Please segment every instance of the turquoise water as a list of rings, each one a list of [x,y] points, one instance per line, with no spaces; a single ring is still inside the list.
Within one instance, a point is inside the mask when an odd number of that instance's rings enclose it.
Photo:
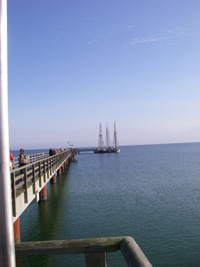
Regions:
[[[100,154],[84,153],[76,156],[77,162],[71,164],[62,175],[57,177],[57,184],[48,184],[47,188],[48,198],[46,202],[30,205],[20,218],[21,241],[54,240],[88,238],[112,236],[132,236],[139,245],[153,266],[200,266],[200,259],[199,255],[200,245],[200,143],[186,144],[157,145],[121,147],[121,152],[116,154]],[[22,266],[85,266],[84,255],[62,255],[60,256],[24,257]],[[108,254],[108,266],[122,267],[126,265],[120,252]]]

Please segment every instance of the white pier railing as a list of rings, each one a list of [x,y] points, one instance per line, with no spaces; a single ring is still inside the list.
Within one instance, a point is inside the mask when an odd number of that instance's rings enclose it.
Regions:
[[[34,199],[37,201],[39,200],[39,193],[48,182],[56,173],[61,166],[74,154],[73,150],[68,149],[63,152],[61,152],[53,156],[43,157],[44,155],[34,158],[33,162],[31,162],[33,158],[31,159],[30,163],[22,167],[15,168],[11,172],[11,187],[13,210],[13,224],[17,220],[22,213]],[[36,159],[39,158],[39,160]]]

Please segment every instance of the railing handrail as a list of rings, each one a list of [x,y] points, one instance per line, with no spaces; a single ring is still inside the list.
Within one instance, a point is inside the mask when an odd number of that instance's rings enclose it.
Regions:
[[[42,159],[45,158],[49,157],[49,152],[39,152],[41,153],[29,154],[27,155],[29,163],[29,164]],[[19,166],[19,156],[15,157],[14,158],[14,168],[18,168]],[[60,153],[65,151],[69,149],[65,149],[64,151],[58,150],[57,149],[57,153]]]
[[[19,206],[17,204],[17,200],[19,196],[24,195],[24,200],[26,204],[30,204],[28,193],[30,187],[34,188],[33,189],[33,193],[36,197],[38,193],[42,190],[42,185],[46,184],[67,159],[71,157],[77,151],[67,150],[56,154],[52,156],[47,157],[25,165],[21,167],[13,169],[10,173],[11,175],[11,191],[12,195],[13,213],[13,217],[16,219],[19,214],[17,210]]]
[[[66,240],[40,241],[15,243],[16,256],[37,255],[44,255],[67,254],[73,254],[84,253],[86,257],[86,266],[97,266],[92,264],[92,263],[96,257],[100,255],[105,258],[100,262],[105,262],[97,265],[100,266],[106,266],[106,253],[111,252],[115,252],[121,250],[123,256],[128,266],[133,267],[148,267],[152,266],[136,242],[132,237],[122,237],[114,237],[98,238],[88,239]]]

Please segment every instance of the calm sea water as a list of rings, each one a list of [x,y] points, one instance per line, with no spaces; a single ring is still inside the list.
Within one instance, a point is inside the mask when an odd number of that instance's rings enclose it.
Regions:
[[[77,162],[71,164],[62,175],[58,176],[56,185],[48,184],[47,188],[48,198],[46,202],[31,205],[20,218],[21,241],[58,240],[118,236],[132,236],[139,245],[153,266],[165,267],[170,266],[200,266],[200,143],[193,143],[189,144],[180,144],[137,146],[121,147],[121,152],[117,154],[96,154],[88,153],[77,155]],[[64,255],[59,256],[25,257],[22,266],[50,266],[85,266],[84,255]],[[108,266],[117,267],[126,266],[121,253],[108,253]],[[26,151],[32,153],[37,151]]]

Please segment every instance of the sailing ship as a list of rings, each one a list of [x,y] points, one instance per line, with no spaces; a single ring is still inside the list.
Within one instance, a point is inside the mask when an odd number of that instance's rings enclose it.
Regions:
[[[113,141],[113,145],[111,148],[110,142],[109,129],[107,124],[106,129],[106,147],[104,147],[103,137],[102,130],[102,126],[100,122],[99,129],[99,133],[98,148],[94,150],[94,153],[118,153],[120,152],[120,148],[119,147],[117,135],[116,122],[114,124],[114,134]]]

